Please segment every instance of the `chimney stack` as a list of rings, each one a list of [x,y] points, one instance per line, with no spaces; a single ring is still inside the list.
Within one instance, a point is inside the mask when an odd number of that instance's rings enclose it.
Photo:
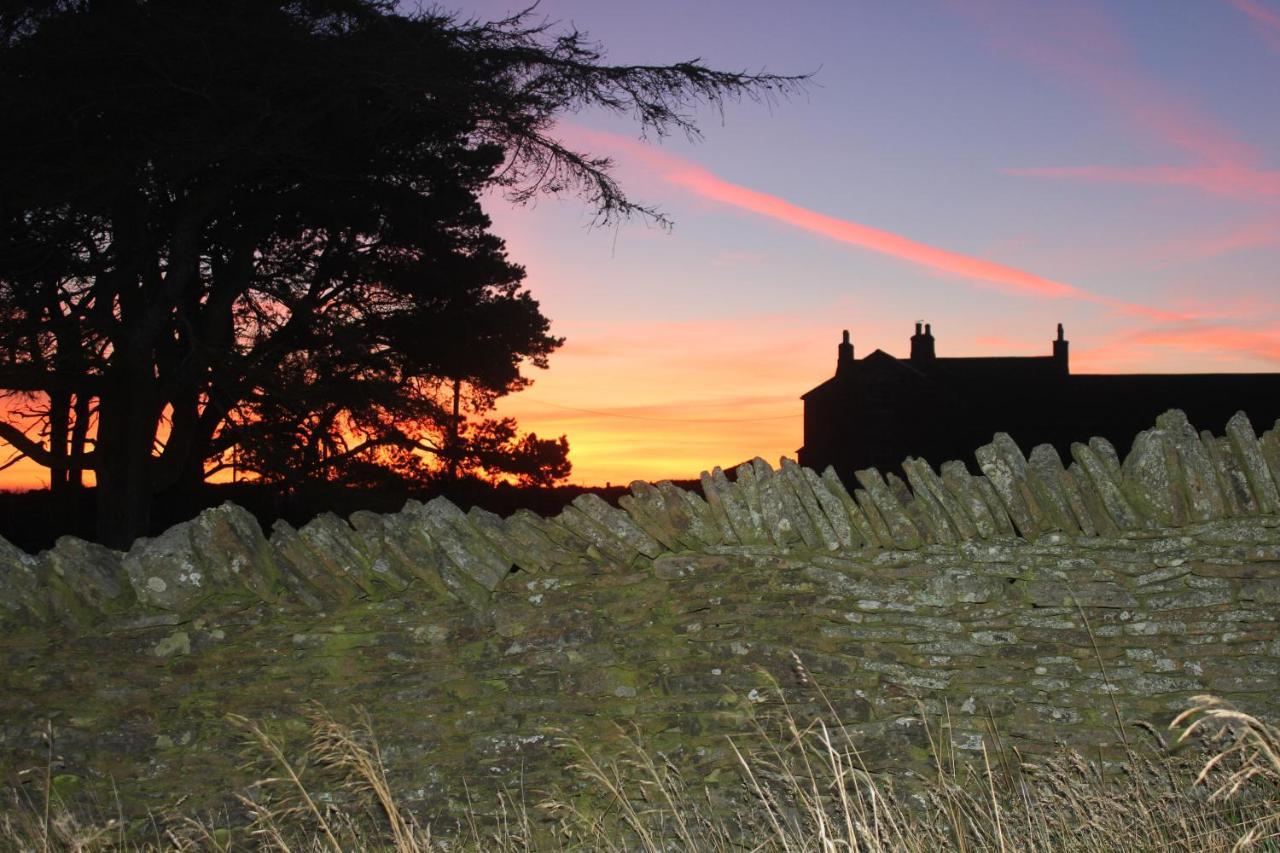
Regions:
[[[1060,375],[1065,376],[1069,375],[1068,350],[1068,346],[1069,342],[1064,338],[1064,328],[1062,323],[1057,323],[1057,337],[1053,344],[1053,356]]]
[[[850,334],[848,330],[844,330],[842,334],[842,341],[838,348],[838,355],[836,372],[836,376],[840,376],[851,370],[854,362],[854,349],[850,339]]]
[[[935,350],[935,340],[931,333],[931,324],[923,324],[923,334],[921,330],[923,323],[917,322],[915,328],[915,333],[911,339],[911,348],[910,361],[916,365],[927,365],[932,363],[936,357]]]

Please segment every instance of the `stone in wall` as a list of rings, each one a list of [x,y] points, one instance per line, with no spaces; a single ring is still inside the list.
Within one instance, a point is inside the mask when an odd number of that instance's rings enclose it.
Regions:
[[[804,508],[792,479],[781,466],[775,471],[760,459],[759,464],[753,463],[758,480],[762,482],[762,506],[770,523],[774,540],[784,549],[797,541],[807,548],[821,548],[823,544],[821,533],[814,525],[811,514]]]
[[[1237,412],[1226,424],[1226,436],[1238,465],[1243,474],[1253,499],[1252,507],[1258,515],[1273,515],[1280,511],[1280,494],[1251,423],[1243,412]]]
[[[741,496],[741,501],[746,506],[747,524],[752,542],[768,545],[774,542],[767,526],[759,487],[757,483],[756,467],[753,462],[743,462],[735,470],[735,484]]]
[[[1077,479],[1083,493],[1097,514],[1103,529],[1125,531],[1136,530],[1146,526],[1147,521],[1154,523],[1154,519],[1144,519],[1125,496],[1121,485],[1122,479],[1121,468],[1116,461],[1114,448],[1107,442],[1094,438],[1088,444],[1076,443],[1071,444],[1071,453],[1076,463],[1080,466],[1081,474]]]
[[[37,560],[33,558],[0,537],[0,627],[20,625],[43,622],[48,616],[49,605],[37,575]]]
[[[1016,526],[1018,533],[1025,537],[1032,537],[1043,528],[1038,521],[1041,513],[1027,482],[1027,463],[1021,451],[1007,434],[997,433],[990,444],[980,447],[974,452],[980,467]]]
[[[914,549],[923,544],[918,530],[907,515],[897,497],[893,494],[884,478],[874,469],[865,469],[854,473],[856,478],[865,490],[880,518],[888,529],[890,539],[895,547],[906,549]]]
[[[942,479],[925,460],[909,459],[903,465],[911,486],[917,495],[927,496],[931,513],[937,517],[936,524],[947,527],[949,535],[958,541],[978,538],[979,532],[976,524],[947,487]]]
[[[105,547],[69,536],[58,538],[53,548],[40,554],[39,573],[51,608],[69,627],[83,627],[109,615],[127,613],[137,604],[138,596],[122,564],[122,555]]]
[[[138,540],[123,558],[121,564],[141,605],[158,609],[179,612],[192,612],[209,599],[256,598],[270,603],[282,600],[284,588],[281,570],[256,520],[244,510],[229,503],[200,513],[196,519],[176,525],[155,538]]]
[[[939,470],[945,487],[959,505],[974,527],[977,535],[966,538],[991,539],[999,533],[996,519],[980,491],[975,479],[969,473],[963,462],[953,461],[944,462]]]

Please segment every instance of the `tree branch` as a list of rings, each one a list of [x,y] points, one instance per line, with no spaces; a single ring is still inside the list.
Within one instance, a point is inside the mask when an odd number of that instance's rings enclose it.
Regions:
[[[54,458],[50,450],[38,442],[32,439],[22,430],[7,422],[0,422],[0,439],[6,441],[23,455],[45,467],[51,467],[54,463]]]
[[[32,366],[20,365],[0,366],[0,389],[27,392],[46,392],[58,390],[95,396],[100,388],[100,378],[92,375],[76,375],[72,377],[60,372],[47,370]]]
[[[25,433],[10,423],[0,421],[0,439],[8,443],[24,456],[31,459],[43,467],[51,468],[55,461],[54,456],[49,449],[31,438]],[[85,470],[96,470],[96,452],[90,452],[83,455],[80,460],[80,467]]]

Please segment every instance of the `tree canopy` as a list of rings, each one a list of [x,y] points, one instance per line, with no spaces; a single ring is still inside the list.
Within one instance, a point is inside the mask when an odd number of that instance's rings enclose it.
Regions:
[[[0,420],[0,438],[49,469],[55,488],[93,470],[97,480],[99,539],[119,547],[146,533],[151,496],[178,483],[197,482],[232,457],[254,462],[264,475],[331,465],[360,454],[447,451],[460,460],[461,416],[445,406],[465,394],[477,414],[497,396],[527,385],[522,365],[542,366],[559,343],[481,207],[481,194],[498,187],[516,204],[546,192],[579,194],[602,220],[661,214],[628,198],[611,176],[609,159],[564,146],[553,132],[557,116],[590,107],[630,115],[647,134],[697,133],[692,108],[729,97],[765,97],[797,87],[802,78],[716,71],[695,61],[666,66],[613,66],[583,34],[532,22],[527,12],[498,22],[466,21],[434,11],[405,14],[378,0],[62,0],[6,4],[0,16],[0,199],[0,389],[25,396],[35,418]],[[472,450],[499,465],[502,452],[552,449],[500,420],[471,427]]]

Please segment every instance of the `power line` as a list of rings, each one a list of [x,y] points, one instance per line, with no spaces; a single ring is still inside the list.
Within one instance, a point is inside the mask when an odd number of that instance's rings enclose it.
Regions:
[[[722,419],[718,418],[699,418],[695,419],[665,418],[627,414],[563,405],[542,400],[531,401],[536,404],[569,411],[593,414],[598,416],[668,423],[747,423],[786,420],[802,417],[800,413],[789,415],[754,418]]]

